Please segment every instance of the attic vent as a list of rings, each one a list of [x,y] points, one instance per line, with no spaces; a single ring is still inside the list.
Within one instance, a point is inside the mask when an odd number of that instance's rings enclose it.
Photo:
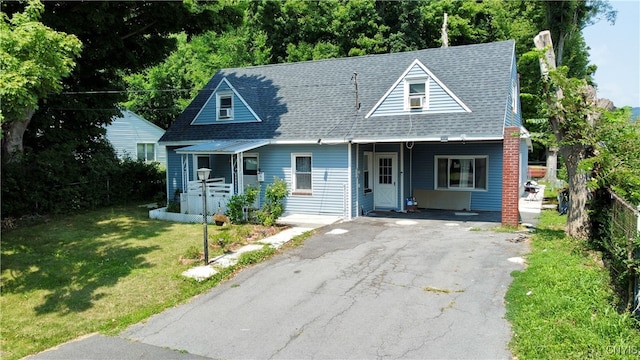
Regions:
[[[411,109],[422,109],[423,107],[423,103],[424,97],[422,96],[411,96],[409,99],[409,105]]]
[[[229,118],[231,117],[231,113],[229,108],[222,108],[220,109],[219,110],[219,118]]]

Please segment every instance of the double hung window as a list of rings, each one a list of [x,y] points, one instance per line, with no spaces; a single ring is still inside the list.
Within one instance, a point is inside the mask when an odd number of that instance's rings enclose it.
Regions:
[[[310,195],[312,192],[312,158],[311,154],[292,154],[292,168],[293,172],[292,177],[292,194],[299,194]]]
[[[151,161],[155,161],[155,144],[151,143],[138,143],[137,146],[137,160],[142,161],[150,162]]]

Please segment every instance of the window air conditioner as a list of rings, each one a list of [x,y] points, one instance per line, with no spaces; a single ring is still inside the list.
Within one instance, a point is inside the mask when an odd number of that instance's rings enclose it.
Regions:
[[[421,96],[415,96],[409,98],[409,107],[412,109],[422,109],[423,107],[423,102],[424,98]]]
[[[230,110],[232,109],[226,108],[222,108],[220,109],[219,110],[219,118],[230,118],[231,116]]]

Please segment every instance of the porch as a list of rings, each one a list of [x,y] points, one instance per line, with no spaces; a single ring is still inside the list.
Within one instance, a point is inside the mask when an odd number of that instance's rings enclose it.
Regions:
[[[227,205],[230,199],[234,194],[233,184],[225,182],[225,178],[214,178],[205,180],[203,192],[203,182],[197,180],[187,182],[186,192],[180,193],[180,212],[184,214],[203,214],[203,208],[204,202],[202,198],[204,193],[206,203],[207,215],[212,215],[216,213],[225,213],[227,210]]]
[[[243,194],[246,186],[258,186],[261,179],[258,167],[257,156],[245,152],[269,143],[265,140],[227,140],[225,141],[213,141],[185,147],[175,150],[181,157],[181,179],[182,187],[178,187],[180,191],[180,213],[185,214],[203,214],[203,206],[206,201],[206,210],[208,216],[217,213],[226,213],[230,199],[236,194]],[[197,180],[197,171],[202,168],[210,169],[213,178],[209,178],[204,181]],[[259,200],[256,200],[255,208],[259,206]]]

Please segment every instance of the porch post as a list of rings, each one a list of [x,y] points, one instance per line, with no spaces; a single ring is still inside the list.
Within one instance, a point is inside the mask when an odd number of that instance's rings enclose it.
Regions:
[[[243,157],[243,153],[241,152],[237,154],[238,160],[237,170],[238,182],[238,193],[240,194],[244,194],[244,179],[243,175],[244,173],[243,168],[244,164]]]
[[[232,153],[230,156],[231,175],[231,189],[234,194],[230,194],[233,195],[235,194],[234,184],[236,183],[235,180],[236,176],[234,170],[234,156]],[[236,160],[237,162],[237,159]]]
[[[400,175],[399,179],[400,185],[400,192],[401,212],[405,212],[406,210],[406,205],[404,189],[404,143],[400,142],[399,147],[400,145],[400,156],[399,165]]]

